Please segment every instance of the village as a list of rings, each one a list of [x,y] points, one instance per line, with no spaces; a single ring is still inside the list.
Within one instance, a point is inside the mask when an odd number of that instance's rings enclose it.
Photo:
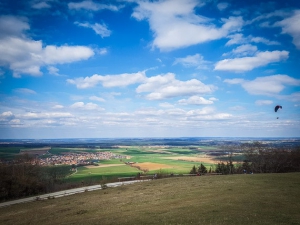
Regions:
[[[90,153],[86,153],[82,152],[84,153],[67,153],[60,155],[53,155],[49,157],[45,158],[40,158],[39,160],[39,164],[43,166],[54,165],[89,165],[99,161],[100,160],[121,159],[127,158],[125,157],[127,156],[115,154],[111,152],[104,152]]]

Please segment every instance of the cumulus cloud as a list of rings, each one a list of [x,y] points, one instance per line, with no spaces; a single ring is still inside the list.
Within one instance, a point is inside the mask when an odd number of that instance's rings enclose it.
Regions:
[[[74,79],[68,79],[67,82],[74,85],[80,89],[91,88],[101,83],[103,87],[111,88],[114,87],[122,87],[134,84],[140,84],[136,89],[136,93],[150,93],[145,96],[147,100],[157,100],[181,96],[188,96],[200,94],[206,94],[211,93],[217,88],[212,85],[206,85],[197,79],[193,79],[185,81],[180,81],[175,78],[175,74],[171,73],[149,77],[149,78],[145,76],[145,71],[129,74],[128,73],[117,75],[106,75],[104,76],[96,74],[90,77],[82,77]]]
[[[109,30],[108,29],[106,24],[99,24],[97,23],[93,24],[87,23],[83,23],[75,22],[75,24],[77,24],[79,26],[93,29],[94,30],[96,34],[100,35],[102,38],[107,37],[109,37],[111,35],[111,31]]]
[[[207,64],[209,64],[209,62],[204,60],[204,58],[203,56],[199,54],[194,54],[196,55],[189,55],[183,58],[176,58],[176,59],[172,65],[181,64],[186,67],[196,67],[198,69],[208,69]]]
[[[280,21],[274,24],[276,26],[281,26],[282,28],[282,33],[286,33],[292,36],[294,45],[299,49],[300,49],[300,28],[299,24],[300,18],[300,10],[295,10],[291,16]]]
[[[138,93],[151,92],[146,95],[146,99],[151,100],[158,100],[175,97],[182,96],[188,96],[200,94],[206,94],[211,93],[217,88],[212,85],[206,85],[197,79],[193,79],[185,81],[180,81],[175,78],[175,74],[171,73],[167,73],[166,75],[160,75],[148,78],[145,82],[137,87],[136,92]]]
[[[142,82],[146,79],[145,72],[146,71],[140,71],[142,72],[132,73],[133,74],[126,73],[118,75],[107,75],[103,76],[101,75],[95,74],[90,77],[86,77],[84,78],[82,77],[74,79],[68,79],[67,81],[68,83],[76,85],[78,89],[90,88],[95,86],[99,83],[100,83],[105,87],[122,87],[137,83],[141,83]]]
[[[225,59],[220,61],[215,64],[215,66],[214,70],[232,71],[236,72],[240,72],[249,71],[255,68],[259,67],[264,66],[270,63],[277,62],[284,60],[288,58],[289,52],[287,51],[267,51],[263,52],[259,52],[253,56],[251,57],[246,57],[230,59]]]
[[[230,17],[227,19],[222,19],[223,24],[221,27],[217,27],[212,23],[210,19],[198,15],[194,12],[195,7],[199,7],[199,2],[194,0],[168,0],[164,1],[151,2],[141,1],[138,2],[139,5],[135,8],[132,16],[138,20],[148,20],[151,29],[154,33],[154,39],[152,46],[164,51],[172,50],[222,38],[225,37],[232,32],[238,31],[242,27],[243,23],[242,17]]]
[[[102,110],[104,109],[100,107],[96,104],[92,103],[86,103],[86,104],[83,102],[77,102],[73,104],[69,107],[72,108],[77,109],[92,110]]]
[[[224,82],[230,84],[238,84],[242,86],[249,94],[254,95],[260,95],[273,96],[280,93],[287,85],[290,86],[300,86],[300,80],[291,77],[286,75],[282,75],[278,74],[280,75],[275,75],[263,77],[257,77],[257,78],[253,80],[235,79],[225,79]]]
[[[31,39],[24,34],[24,30],[29,30],[29,25],[24,18],[9,16],[0,16],[0,52],[4,52],[7,54],[0,54],[0,66],[8,66],[13,72],[14,77],[20,77],[21,74],[26,74],[34,76],[39,76],[43,74],[39,69],[43,66],[58,64],[71,63],[73,62],[87,59],[94,55],[93,49],[83,46],[59,46],[49,45],[43,46],[42,41],[36,41]]]
[[[182,99],[178,101],[179,104],[188,105],[202,105],[213,104],[215,99],[215,98],[206,99],[200,96],[192,96],[187,99]]]

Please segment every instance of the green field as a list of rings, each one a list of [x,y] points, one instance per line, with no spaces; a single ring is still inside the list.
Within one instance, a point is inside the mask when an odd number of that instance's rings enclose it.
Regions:
[[[225,175],[219,176],[177,177],[147,181],[119,187],[83,193],[61,198],[19,204],[4,208],[0,208],[0,224],[12,225],[25,224],[99,224],[105,225],[110,224],[122,225],[133,224],[170,224],[193,224],[230,225],[234,224],[265,225],[295,225],[300,224],[300,173],[286,173],[284,174]]]

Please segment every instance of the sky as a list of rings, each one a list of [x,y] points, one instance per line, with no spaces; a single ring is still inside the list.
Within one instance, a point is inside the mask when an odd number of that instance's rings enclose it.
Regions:
[[[106,0],[20,0],[16,1],[0,0],[0,139],[92,138],[171,137],[300,137],[300,1],[296,0],[255,0],[251,1],[229,0]],[[274,111],[275,105],[281,105],[282,109]]]

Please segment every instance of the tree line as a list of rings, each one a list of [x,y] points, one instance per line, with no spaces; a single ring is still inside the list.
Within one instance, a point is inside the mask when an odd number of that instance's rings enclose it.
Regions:
[[[210,168],[210,172],[226,174],[256,173],[277,173],[296,172],[300,172],[300,146],[288,148],[284,147],[276,147],[268,145],[259,142],[255,142],[250,144],[243,144],[237,147],[227,147],[229,152],[227,162],[220,162],[215,165],[214,168]],[[232,155],[232,151],[236,150],[238,147],[243,153],[245,158],[242,163],[237,164],[233,164]],[[202,163],[197,169],[195,165],[190,172],[191,174],[204,173],[208,173],[206,168]]]
[[[71,173],[71,166],[61,166],[43,167],[39,165],[37,161],[33,158],[25,154],[15,159],[14,163],[8,164],[0,164],[0,201],[3,201],[25,197],[55,191],[62,189],[63,181],[64,178]]]

